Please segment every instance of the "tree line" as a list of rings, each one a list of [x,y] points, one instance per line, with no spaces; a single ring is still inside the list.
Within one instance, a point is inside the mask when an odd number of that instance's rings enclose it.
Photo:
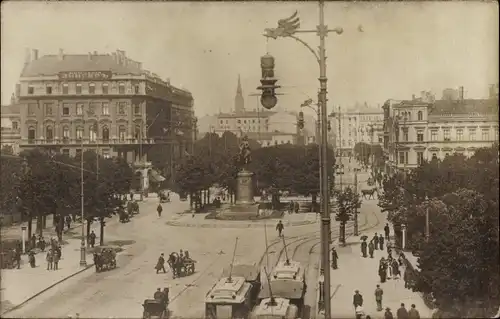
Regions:
[[[37,220],[37,232],[41,237],[45,223],[46,216],[53,214],[56,228],[61,235],[65,216],[72,215],[75,220],[81,215],[81,157],[68,157],[60,153],[52,153],[37,149],[22,152],[17,156],[12,155],[10,151],[2,149],[2,161],[0,199],[1,210],[5,212],[14,208],[21,212],[23,221],[28,221],[28,236],[33,235],[32,224],[33,219]],[[115,214],[124,204],[124,195],[129,192],[134,172],[124,159],[117,158],[111,159],[103,157],[92,151],[86,151],[83,155],[83,188],[84,218],[87,223],[87,235],[90,231],[90,224],[96,219],[100,221],[101,227],[101,245],[104,237],[105,219]]]
[[[411,249],[419,252],[419,272],[414,290],[426,293],[432,293],[440,310],[450,313],[455,317],[488,316],[488,311],[476,313],[477,309],[491,310],[498,307],[500,281],[499,250],[499,149],[497,144],[490,148],[478,149],[473,157],[467,158],[458,154],[447,157],[443,160],[434,160],[425,163],[406,176],[398,174],[386,179],[383,184],[384,192],[379,201],[379,205],[396,227],[404,223],[407,228],[407,246]],[[429,221],[428,238],[426,240],[426,215]]]

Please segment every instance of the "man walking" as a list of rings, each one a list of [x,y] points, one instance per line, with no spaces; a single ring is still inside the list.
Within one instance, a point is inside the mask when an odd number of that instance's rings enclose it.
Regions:
[[[408,319],[409,317],[409,315],[405,307],[404,303],[401,303],[401,307],[398,309],[396,314],[397,318],[398,319]]]
[[[366,258],[367,256],[367,245],[366,240],[363,240],[362,244],[361,242],[361,250],[363,258]]]
[[[278,230],[279,236],[280,237],[282,237],[282,233],[284,229],[284,225],[283,225],[281,220],[280,220],[277,225],[276,228],[277,232]]]
[[[413,304],[412,303],[411,308],[408,313],[408,318],[411,319],[420,319],[419,311],[415,309],[415,304]]]
[[[382,311],[382,301],[383,291],[380,287],[377,283],[375,293],[375,298],[377,306],[377,311]]]
[[[376,232],[375,234],[372,240],[373,240],[375,248],[375,250],[378,250],[379,244],[378,239],[379,241],[378,236]]]
[[[68,232],[69,231],[71,224],[72,220],[70,215],[68,215],[65,217],[65,221],[67,228]]]
[[[93,248],[95,244],[96,236],[93,230],[92,230],[90,234],[89,235],[89,243],[90,247],[92,247]]]
[[[338,255],[336,251],[335,247],[332,247],[331,252],[332,256],[331,254],[332,262],[332,267],[333,269],[337,269],[338,267],[337,261],[338,259]]]
[[[380,250],[383,251],[384,249],[384,238],[382,234],[380,234],[379,237],[378,241],[379,243]]]
[[[52,270],[53,258],[53,254],[52,249],[48,249],[50,250],[48,251],[46,256],[47,266],[47,270]]]
[[[162,204],[158,204],[157,209],[158,217],[161,217],[161,214],[163,209],[161,205]]]
[[[387,222],[384,228],[385,235],[385,239],[388,240],[390,239],[390,229],[388,224]]]
[[[363,298],[361,294],[360,295],[359,290],[355,290],[355,293],[353,297],[353,305],[355,309],[359,306],[361,307],[363,304]]]
[[[164,265],[165,265],[164,253],[161,253],[161,254],[158,260],[157,264],[155,268],[156,270],[157,275],[161,269],[165,274],[166,272]]]
[[[375,247],[372,240],[371,242],[370,240],[369,246],[368,244],[368,249],[370,257],[371,258],[373,258],[374,250],[375,248],[373,247]]]
[[[53,270],[58,270],[58,264],[60,259],[60,255],[58,251],[56,250],[53,255]]]

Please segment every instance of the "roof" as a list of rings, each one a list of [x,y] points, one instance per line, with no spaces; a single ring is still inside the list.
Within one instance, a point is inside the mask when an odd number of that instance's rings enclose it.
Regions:
[[[246,293],[251,288],[251,284],[245,282],[245,278],[241,277],[232,277],[231,281],[228,280],[228,277],[221,278],[207,294],[205,301],[213,303],[240,303],[244,301]]]
[[[248,136],[249,139],[260,140],[272,140],[273,136],[294,136],[298,135],[294,133],[274,132],[244,132],[243,134]]]
[[[45,55],[37,59],[32,61],[25,66],[21,74],[21,77],[33,77],[43,75],[56,75],[60,72],[79,71],[110,71],[115,74],[127,74],[140,75],[146,73],[133,63],[122,65],[115,61],[112,55],[103,54],[91,55],[91,59],[88,54],[65,54],[63,59],[61,60],[58,55]]]
[[[1,112],[2,116],[13,114],[20,114],[20,109],[18,104],[11,104],[9,105],[2,105],[1,108]]]
[[[270,298],[264,298],[255,310],[255,314],[257,317],[262,316],[267,317],[271,316],[275,316],[278,318],[284,318],[286,315],[290,304],[290,300],[282,298],[275,298],[275,305],[270,305]]]
[[[232,276],[245,278],[246,281],[255,281],[260,279],[260,271],[258,267],[254,265],[242,264],[237,264],[232,267],[228,267],[223,270],[223,276],[228,278],[230,271]]]
[[[499,106],[498,99],[466,99],[462,101],[454,100],[436,100],[434,103],[429,115],[431,116],[448,115],[452,114],[456,115],[479,114],[498,114]]]
[[[270,284],[273,296],[282,298],[293,299],[298,299],[303,297],[305,292],[305,284],[303,281],[299,281],[287,279],[281,279],[279,280],[271,280]],[[266,283],[262,285],[262,289],[259,294],[259,298],[270,298],[269,285]]]
[[[267,111],[258,112],[256,111],[246,111],[243,113],[220,113],[216,116],[219,118],[265,118],[276,113],[277,112]]]

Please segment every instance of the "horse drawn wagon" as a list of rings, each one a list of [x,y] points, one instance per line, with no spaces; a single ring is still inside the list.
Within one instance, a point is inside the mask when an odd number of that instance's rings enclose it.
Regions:
[[[93,256],[94,258],[94,264],[96,269],[96,273],[104,270],[108,270],[116,268],[116,253],[113,248],[109,248],[103,247],[105,248],[100,249],[100,251],[94,252]]]
[[[192,259],[188,256],[181,256],[175,252],[170,254],[167,262],[172,271],[174,280],[176,278],[187,276],[194,274],[195,270],[195,265],[196,261]]]

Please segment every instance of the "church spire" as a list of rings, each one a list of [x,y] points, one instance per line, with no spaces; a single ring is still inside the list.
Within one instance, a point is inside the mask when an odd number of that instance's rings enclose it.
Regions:
[[[245,112],[244,105],[244,99],[242,90],[241,83],[240,75],[238,75],[238,81],[236,94],[235,99],[235,112],[238,113],[243,113]]]

